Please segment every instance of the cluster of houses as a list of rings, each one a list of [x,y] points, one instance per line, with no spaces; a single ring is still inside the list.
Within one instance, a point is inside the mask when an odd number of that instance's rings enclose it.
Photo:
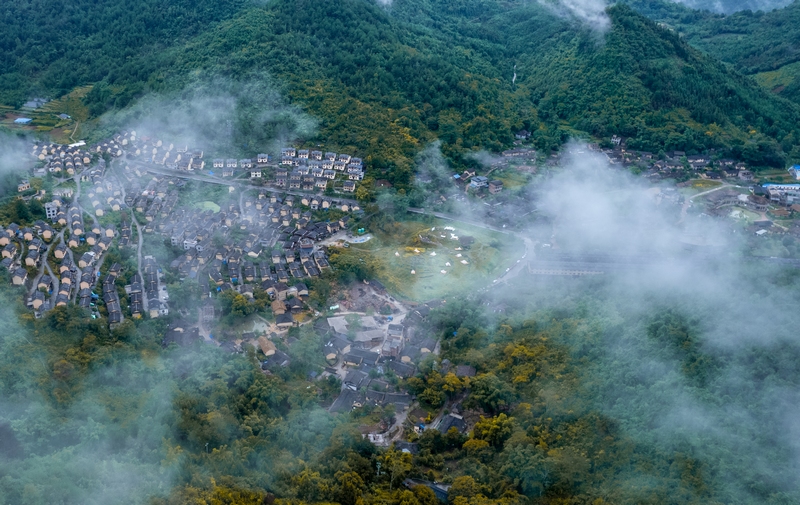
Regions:
[[[453,174],[453,179],[457,186],[466,187],[479,192],[488,189],[489,194],[495,195],[503,191],[504,184],[502,181],[497,179],[491,180],[485,176],[477,176],[475,170],[471,170],[467,169],[462,174]]]
[[[0,226],[0,243],[2,258],[0,266],[10,273],[12,285],[22,286],[28,284],[28,270],[39,267],[45,259],[48,251],[49,243],[55,233],[52,227],[42,221],[36,221],[33,227],[21,227],[15,223],[11,223],[4,227]],[[47,282],[49,287],[49,276]]]
[[[364,167],[361,158],[355,158],[348,154],[322,151],[290,148],[284,148],[281,152],[281,158],[279,166],[274,173],[274,185],[278,188],[285,188],[304,191],[325,190],[338,179],[343,180],[341,188],[342,191],[351,193],[355,191],[357,181],[361,181],[364,177]]]
[[[348,412],[355,408],[367,405],[385,406],[391,404],[401,411],[409,407],[414,399],[406,392],[399,391],[380,376],[390,372],[402,378],[413,377],[421,360],[436,350],[438,340],[417,330],[417,325],[427,317],[431,309],[441,304],[438,300],[416,306],[402,321],[385,320],[370,316],[361,316],[356,331],[352,331],[346,318],[342,316],[328,317],[318,329],[326,332],[328,336],[324,349],[325,358],[330,366],[344,366],[346,371],[342,391],[329,410],[333,412]],[[463,372],[469,374],[469,370]]]
[[[190,150],[188,145],[179,145],[146,136],[138,136],[135,131],[125,131],[114,136],[113,142],[120,147],[119,154],[125,153],[128,159],[137,160],[177,170],[190,171],[201,170],[205,168],[204,153],[202,149],[194,149]]]
[[[38,220],[31,229],[21,229],[12,223],[4,231],[5,238],[0,239],[7,247],[4,253],[5,266],[11,273],[11,282],[28,290],[28,304],[38,315],[51,308],[74,303],[88,309],[97,317],[97,302],[102,299],[108,312],[109,325],[113,326],[121,322],[123,318],[118,291],[115,283],[121,268],[119,264],[111,265],[105,277],[100,284],[100,269],[105,254],[111,249],[114,239],[119,235],[113,225],[102,226],[96,219],[86,223],[80,201],[70,201],[75,190],[68,187],[57,187],[52,192],[52,200],[44,204],[45,214],[52,225]],[[122,189],[115,179],[105,177],[106,163],[102,157],[93,158],[91,152],[121,156],[121,143],[110,140],[86,150],[81,149],[83,143],[66,146],[54,144],[34,146],[32,155],[45,163],[38,170],[75,176],[80,175],[80,183],[90,183],[84,194],[92,208],[94,216],[101,217],[108,210],[117,211],[123,209]],[[123,224],[122,238],[129,241],[131,232],[130,224]],[[101,294],[94,293],[99,282]]]
[[[271,155],[264,153],[259,154],[254,158],[217,158],[212,160],[211,165],[207,167],[202,149],[191,149],[186,145],[178,145],[144,136],[138,137],[134,131],[116,134],[112,141],[97,145],[94,149],[101,153],[108,152],[115,156],[119,156],[126,152],[127,158],[183,171],[198,171],[210,168],[221,173],[221,177],[233,177],[242,172],[248,174],[251,179],[261,179],[265,177],[265,168],[274,164]],[[273,185],[278,188],[302,191],[323,191],[334,184],[338,180],[342,180],[341,186],[336,186],[337,190],[351,193],[355,191],[357,181],[363,180],[365,172],[363,161],[348,154],[293,148],[289,147],[281,149],[281,158],[274,171]]]
[[[47,162],[33,175],[44,175],[48,172],[58,175],[67,174],[65,175],[72,176],[80,172],[92,163],[92,157],[90,153],[77,145],[64,145],[51,143],[46,145],[34,145],[31,155],[38,160]]]
[[[705,197],[712,210],[734,205],[749,208],[757,212],[770,212],[777,217],[789,217],[792,212],[800,212],[800,184],[783,184],[765,183],[767,184],[753,186],[751,194],[744,194],[732,189],[723,189],[712,193]]]
[[[668,151],[662,160],[651,152],[627,150],[624,146],[619,145],[610,149],[601,149],[596,146],[590,146],[604,153],[607,157],[610,164],[615,165],[629,166],[638,165],[648,170],[650,176],[674,177],[687,169],[700,173],[701,177],[712,179],[734,179],[742,181],[753,181],[754,175],[744,163],[729,158],[714,159],[713,153],[707,154],[688,155],[682,151]]]
[[[113,234],[95,224],[86,231],[76,207],[70,207],[72,221],[61,224],[70,226],[71,233],[68,240],[53,241],[57,236],[55,229],[43,221],[36,221],[32,228],[21,228],[13,222],[0,230],[0,242],[3,258],[0,265],[9,272],[13,285],[25,287],[29,291],[28,304],[38,315],[53,307],[67,305],[71,300],[86,308],[93,307],[98,296],[91,292],[99,278],[99,260],[111,245]],[[90,247],[75,260],[71,249]],[[109,271],[114,278],[119,272],[119,265],[114,264]],[[55,261],[51,262],[47,255],[52,250]],[[109,306],[110,324],[118,323],[111,316],[111,311]]]
[[[263,174],[263,170],[267,165],[272,163],[272,156],[261,152],[254,160],[249,158],[241,159],[238,160],[234,158],[223,159],[219,158],[213,160],[212,164],[213,170],[221,171],[222,177],[232,177],[237,174],[237,170],[241,170],[249,174],[251,179],[255,179],[262,178]]]
[[[128,304],[131,317],[136,319],[140,318],[146,313],[152,318],[169,315],[169,310],[167,302],[169,298],[165,287],[161,282],[163,275],[162,270],[153,256],[145,254],[142,266],[142,273],[144,278],[137,272],[132,276],[130,284],[123,287],[128,298]]]
[[[183,253],[169,265],[183,277],[198,279],[204,294],[232,289],[252,298],[254,289],[264,289],[273,299],[273,311],[282,326],[295,324],[293,317],[304,305],[292,293],[303,279],[316,277],[330,267],[325,248],[317,247],[319,242],[346,228],[351,218],[347,215],[324,221],[315,220],[313,211],[335,209],[348,213],[361,211],[354,202],[313,195],[283,196],[263,190],[257,194],[243,196],[238,203],[224,203],[219,212],[179,207],[180,189],[186,184],[182,179],[160,176],[144,178],[135,168],[127,168],[122,179],[107,177],[105,158],[93,154],[130,157],[176,169],[199,170],[204,168],[203,152],[145,137],[137,137],[136,132],[124,132],[83,151],[82,146],[38,145],[33,149],[34,156],[45,163],[45,170],[79,176],[83,189],[81,201],[69,201],[74,190],[64,187],[44,206],[48,219],[54,226],[38,221],[33,235],[12,225],[10,233],[3,229],[4,265],[12,274],[12,282],[28,287],[34,305],[42,310],[72,302],[96,311],[95,306],[101,300],[108,310],[110,325],[118,324],[124,317],[116,283],[117,275],[107,275],[100,281],[99,269],[104,255],[117,239],[120,247],[138,246],[138,240],[132,240],[134,230],[128,215],[102,228],[97,218],[128,209],[134,213],[143,234],[160,234]],[[166,288],[160,282],[161,270],[153,257],[145,255],[144,261],[125,289],[130,317],[157,317],[168,313]],[[322,153],[288,150],[283,153],[286,159],[305,160],[294,165],[302,171],[322,161]],[[260,169],[272,160],[263,153],[254,160],[225,160],[226,168]],[[344,171],[358,167],[363,178],[362,161],[334,153],[331,161]],[[53,253],[54,276],[44,275],[42,262],[50,247]],[[93,291],[99,283],[103,287],[100,296]],[[36,289],[42,278],[48,289]],[[30,239],[26,244],[18,239],[17,234]],[[65,230],[56,242],[57,230]],[[38,273],[32,280],[34,268]]]
[[[169,265],[182,277],[198,279],[203,298],[210,292],[233,290],[250,298],[254,296],[254,289],[260,288],[268,293],[273,300],[282,300],[292,295],[290,283],[300,284],[303,279],[317,277],[330,267],[325,249],[315,246],[318,242],[345,228],[349,220],[347,215],[336,221],[319,222],[313,220],[310,211],[277,202],[278,196],[274,204],[264,197],[265,206],[273,205],[278,210],[279,221],[240,218],[238,207],[232,203],[216,213],[194,209],[180,209],[156,224],[156,231],[169,239],[172,245],[185,251]],[[293,324],[292,317],[279,307],[272,306],[278,324]]]

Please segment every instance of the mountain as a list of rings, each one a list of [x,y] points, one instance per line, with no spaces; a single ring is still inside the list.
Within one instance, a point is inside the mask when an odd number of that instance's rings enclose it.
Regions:
[[[227,4],[206,5],[208,23],[188,15],[185,25],[172,18],[116,32],[105,28],[91,35],[76,30],[74,40],[43,38],[40,45],[22,44],[4,56],[7,64],[0,80],[5,83],[5,96],[23,97],[38,90],[58,95],[72,85],[95,84],[84,100],[94,114],[123,106],[144,93],[180,90],[204,75],[239,79],[265,72],[273,77],[289,100],[320,120],[318,134],[308,142],[357,149],[371,166],[385,170],[384,176],[402,187],[410,180],[414,155],[433,139],[441,139],[443,152],[457,165],[475,163],[464,155],[476,149],[500,150],[512,144],[514,130],[532,130],[534,143],[543,150],[555,148],[572,136],[590,135],[604,140],[615,134],[628,137],[630,146],[650,150],[722,148],[756,165],[781,166],[792,144],[785,139],[798,138],[798,107],[761,89],[751,80],[691,47],[670,29],[662,28],[623,4],[607,9],[611,29],[603,34],[543,5],[518,2],[501,3],[490,0],[397,0],[388,7],[365,0],[275,0],[259,7],[230,0]],[[60,80],[30,64],[39,51],[47,55],[47,68],[58,68]],[[103,0],[98,20],[118,12],[115,0]],[[166,9],[179,17],[191,10],[179,3]],[[145,3],[144,9],[157,13],[158,5]],[[74,53],[87,47],[89,58]],[[70,50],[56,50],[61,43]]]
[[[652,19],[665,24],[677,31],[693,46],[713,57],[730,64],[741,73],[754,76],[756,80],[772,92],[800,104],[800,30],[800,3],[794,2],[783,8],[769,12],[740,12],[726,16],[691,10],[672,3],[659,0],[636,0],[629,3],[635,10]]]
[[[245,0],[171,0],[167,2],[155,0],[137,0],[133,3],[116,0],[30,0],[5,4],[0,14],[0,104],[19,106],[33,94],[49,94],[59,96],[78,86],[106,80],[111,83],[124,80],[128,93],[116,105],[125,106],[135,94],[143,89],[147,76],[157,71],[158,54],[167,48],[182,43],[200,31],[236,12],[245,4]]]
[[[792,0],[680,0],[679,3],[692,9],[703,10],[719,13],[723,13],[728,14],[745,10],[754,11],[762,11],[766,12],[782,8],[789,4]]]

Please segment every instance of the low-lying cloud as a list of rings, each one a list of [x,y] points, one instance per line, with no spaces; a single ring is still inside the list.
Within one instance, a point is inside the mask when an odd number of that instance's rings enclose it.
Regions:
[[[553,228],[546,248],[538,242],[537,261],[566,255],[616,258],[619,263],[592,280],[572,282],[527,274],[491,293],[496,302],[524,307],[523,311],[549,309],[590,315],[596,340],[571,342],[582,356],[581,373],[585,375],[596,408],[619,423],[625,435],[664,454],[684,454],[719,473],[705,476],[716,497],[747,502],[763,502],[782,493],[787,503],[800,495],[797,484],[800,473],[800,446],[794,439],[800,431],[796,406],[800,398],[795,361],[800,354],[799,314],[800,290],[794,274],[767,257],[750,256],[753,237],[744,236],[742,230],[698,212],[685,212],[686,202],[658,197],[676,194],[672,183],[656,188],[623,168],[610,166],[600,153],[563,156],[561,170],[540,186],[539,213],[548,217]],[[703,205],[698,198],[691,206]]]
[[[234,149],[251,154],[266,151],[276,153],[281,148],[298,140],[313,136],[317,128],[318,122],[295,105],[289,104],[269,76],[259,73],[237,80],[217,76],[189,81],[180,91],[146,96],[130,108],[105,118],[106,127],[118,130],[125,129],[134,130],[138,133],[154,136],[167,141],[218,152]]]
[[[607,4],[604,0],[539,0],[540,4],[550,9],[556,14],[562,17],[575,20],[584,25],[596,31],[603,33],[610,27],[610,20],[605,11]]]

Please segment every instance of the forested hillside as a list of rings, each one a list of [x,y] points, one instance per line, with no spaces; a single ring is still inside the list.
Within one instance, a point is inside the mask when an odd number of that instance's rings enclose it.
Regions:
[[[433,0],[398,0],[389,8],[364,0],[330,0],[319,2],[277,0],[261,6],[231,2],[193,9],[176,4],[166,9],[146,2],[141,9],[124,8],[118,17],[117,5],[110,0],[98,5],[78,4],[57,30],[43,30],[40,16],[62,8],[55,5],[27,6],[39,14],[27,16],[20,6],[5,11],[3,29],[5,101],[17,104],[31,94],[57,95],[78,84],[95,84],[86,101],[94,115],[123,106],[144,93],[177,90],[201,76],[221,75],[234,80],[254,72],[269,72],[293,101],[322,121],[315,142],[358,149],[370,165],[386,169],[388,178],[401,186],[410,180],[412,156],[434,138],[442,139],[444,153],[456,163],[468,162],[462,154],[474,149],[499,150],[511,144],[516,129],[530,129],[539,148],[556,148],[570,136],[588,134],[602,139],[616,133],[632,138],[632,145],[647,150],[729,147],[734,154],[756,165],[782,165],[797,126],[798,109],[772,96],[710,58],[702,56],[670,33],[620,5],[610,9],[611,30],[603,35],[559,17],[538,4],[500,4],[491,0],[467,0],[456,3]],[[43,33],[39,38],[13,36],[26,31]]]
[[[780,165],[780,147],[769,139],[784,141],[783,150],[790,150],[793,144],[790,139],[797,138],[798,108],[771,96],[754,83],[691,48],[672,32],[661,28],[621,4],[607,10],[613,24],[602,45],[594,43],[589,35],[566,38],[564,34],[548,36],[535,29],[531,20],[522,19],[510,31],[525,48],[519,55],[527,60],[521,68],[523,81],[531,88],[541,120],[551,123],[565,122],[575,128],[602,138],[615,133],[630,137],[629,146],[646,150],[673,149],[701,150],[712,147],[731,146],[735,155],[757,165]]]
[[[772,92],[800,104],[800,83],[797,79],[800,74],[800,51],[797,46],[800,41],[800,3],[794,2],[781,9],[769,12],[758,12],[744,11],[726,16],[691,10],[676,4],[659,0],[635,0],[628,3],[637,11],[654,20],[665,23],[680,33],[690,44],[713,57],[730,64],[740,72],[754,76],[759,83]]]
[[[0,103],[19,106],[33,94],[57,97],[77,86],[105,80],[110,83],[123,82],[126,90],[119,92],[117,106],[126,106],[132,97],[142,91],[149,76],[159,71],[157,54],[166,48],[181,43],[213,23],[234,13],[244,4],[244,0],[194,1],[183,0],[164,2],[149,0],[138,0],[134,3],[111,0],[89,1],[31,0],[5,3],[0,15]]]
[[[387,374],[387,380],[404,383],[431,412],[448,400],[473,414],[475,425],[469,434],[431,429],[410,436],[415,453],[379,449],[364,439],[357,427],[396,415],[392,409],[369,406],[335,416],[320,408],[340,392],[338,380],[307,382],[307,374],[326,340],[308,325],[294,334],[300,340],[291,346],[292,365],[271,376],[261,373],[253,348],[237,356],[207,344],[160,349],[163,320],[128,321],[111,332],[100,320],[87,320],[78,307],[52,309],[42,320],[16,313],[4,283],[0,315],[8,322],[0,346],[0,504],[78,503],[83,504],[148,503],[162,505],[205,503],[372,503],[434,505],[438,501],[424,485],[408,491],[402,484],[407,477],[447,483],[449,503],[464,505],[651,503],[796,503],[798,488],[794,457],[783,404],[800,377],[792,327],[770,322],[770,341],[748,345],[727,340],[730,334],[743,338],[750,330],[703,326],[728,300],[677,299],[663,293],[649,295],[646,309],[615,286],[589,280],[581,283],[515,286],[498,296],[508,311],[499,319],[474,301],[451,298],[422,329],[442,339],[442,360],[474,366],[478,375],[464,379],[441,369],[444,361],[425,360],[416,376],[404,380]],[[753,270],[754,291],[741,304],[776,301],[796,287],[797,278]],[[708,343],[723,335],[728,344],[722,349]]]

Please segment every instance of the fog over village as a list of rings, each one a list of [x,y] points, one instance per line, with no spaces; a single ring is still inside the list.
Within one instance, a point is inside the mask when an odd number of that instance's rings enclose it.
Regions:
[[[54,21],[48,37],[24,35],[44,19],[28,7],[12,6],[0,18],[4,66],[0,81],[0,504],[491,505],[625,504],[790,504],[799,502],[800,314],[800,105],[795,104],[795,63],[785,50],[794,35],[776,36],[775,25],[798,8],[727,0],[720,3],[551,1],[327,0],[304,5],[286,0],[185,4],[104,0],[95,6],[95,28],[85,27],[89,6],[79,2]],[[737,27],[737,42],[722,36],[724,22]]]

